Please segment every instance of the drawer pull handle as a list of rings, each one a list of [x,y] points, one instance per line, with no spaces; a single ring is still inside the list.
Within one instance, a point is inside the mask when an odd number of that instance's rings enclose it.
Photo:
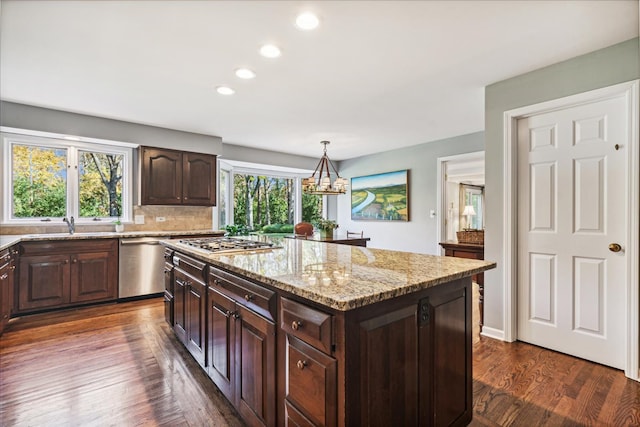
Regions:
[[[293,321],[291,325],[291,327],[292,329],[297,331],[298,330],[302,327],[302,322],[300,321]]]
[[[1,276],[0,275],[0,280],[4,280],[8,278],[8,274],[6,273],[4,274]]]
[[[301,370],[302,370],[307,366],[307,362],[302,360],[298,360],[296,364],[297,367]]]
[[[245,294],[244,297],[245,300],[249,302],[250,301],[253,299],[253,295],[247,294]]]

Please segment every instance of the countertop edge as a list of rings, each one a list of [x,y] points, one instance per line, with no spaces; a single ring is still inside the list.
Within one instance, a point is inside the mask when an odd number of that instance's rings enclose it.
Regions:
[[[283,281],[271,278],[230,264],[218,259],[219,255],[205,254],[177,245],[170,241],[160,241],[163,245],[197,259],[267,285],[274,288],[322,305],[328,308],[339,311],[348,311],[393,298],[405,295],[484,272],[497,266],[495,262],[471,260],[464,260],[481,262],[483,265],[460,272],[443,275],[434,279],[425,280],[411,285],[385,292],[358,297],[347,301],[338,300],[294,286]]]
[[[180,230],[176,231],[152,231],[96,232],[83,232],[71,234],[64,233],[12,235],[0,235],[0,251],[22,242],[39,241],[49,241],[53,240],[60,241],[77,240],[123,238],[152,237],[192,236],[207,235],[213,234],[222,236],[225,232],[220,230]]]

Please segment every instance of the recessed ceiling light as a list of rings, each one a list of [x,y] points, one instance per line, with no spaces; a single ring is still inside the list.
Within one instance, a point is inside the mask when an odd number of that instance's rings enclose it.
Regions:
[[[263,45],[260,49],[260,54],[265,57],[270,58],[276,58],[281,56],[281,52],[279,48],[277,46],[270,44],[265,44],[267,45]]]
[[[303,30],[310,30],[315,29],[319,25],[319,21],[318,17],[314,14],[310,12],[305,12],[297,16],[296,21],[296,26]]]
[[[235,93],[235,91],[231,88],[227,86],[218,86],[217,85],[216,90],[219,94],[226,95],[231,95]]]
[[[256,74],[251,70],[246,68],[239,68],[235,70],[235,72],[236,76],[243,79],[251,79],[255,78]]]

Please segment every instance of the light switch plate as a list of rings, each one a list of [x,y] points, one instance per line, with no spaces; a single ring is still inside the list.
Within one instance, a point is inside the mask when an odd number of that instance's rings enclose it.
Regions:
[[[166,220],[166,218],[165,217],[161,217],[159,216],[155,218],[156,222],[165,222]]]
[[[430,212],[430,218],[434,218],[436,217],[436,213],[435,210],[431,209]]]
[[[145,219],[144,215],[135,215],[134,220],[135,224],[143,224],[145,223]]]

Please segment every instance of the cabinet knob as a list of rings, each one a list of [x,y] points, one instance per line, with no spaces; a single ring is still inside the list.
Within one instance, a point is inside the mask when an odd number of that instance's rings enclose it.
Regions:
[[[180,200],[180,199],[179,195],[177,198],[176,196],[176,200]]]
[[[1,276],[0,275],[0,280],[4,280],[8,278],[8,274],[6,273],[4,274]]]
[[[74,263],[77,263],[78,259],[77,261],[77,258],[75,258],[71,261]]]
[[[247,294],[245,294],[244,297],[245,300],[249,302],[250,301],[253,299],[253,295]]]
[[[297,331],[298,330],[302,327],[302,322],[300,321],[293,321],[291,325],[291,327],[292,329]]]
[[[214,279],[213,282],[213,284],[217,286],[219,285],[219,281],[216,279]]]
[[[297,367],[301,370],[302,370],[307,366],[307,362],[302,360],[298,360],[296,364]]]
[[[67,260],[66,258],[64,261],[64,264],[68,264],[69,262],[68,258]]]
[[[238,312],[236,311],[235,311],[232,313],[231,314],[234,320],[237,320],[240,316]]]

